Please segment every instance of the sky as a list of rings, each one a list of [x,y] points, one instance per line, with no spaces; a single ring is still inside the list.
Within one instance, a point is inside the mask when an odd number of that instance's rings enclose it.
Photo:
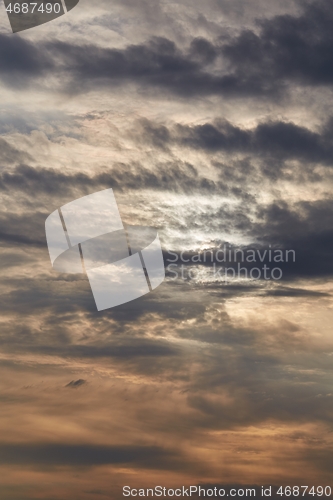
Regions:
[[[219,0],[166,2],[161,0],[81,1],[71,12],[47,24],[12,35],[0,30],[0,200],[0,324],[0,500],[101,500],[122,498],[122,486],[140,487],[196,485],[333,485],[333,390],[332,386],[333,162],[333,9],[330,1]],[[162,243],[167,279],[155,291],[127,304],[98,312],[85,274],[58,274],[51,266],[45,236],[45,220],[52,211],[73,200],[112,187],[124,223],[157,228]],[[225,248],[259,252],[269,266],[268,251],[282,251],[281,279],[254,279],[231,275],[225,280],[215,253]],[[241,263],[248,269],[264,266],[260,261]],[[286,250],[293,250],[295,257],[285,261]],[[6,24],[3,4],[0,25]],[[206,252],[214,258],[197,260]],[[177,258],[178,267],[168,267]]]

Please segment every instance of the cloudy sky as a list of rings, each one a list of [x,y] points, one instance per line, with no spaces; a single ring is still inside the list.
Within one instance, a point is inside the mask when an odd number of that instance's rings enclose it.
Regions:
[[[123,486],[142,487],[206,484],[330,485],[333,469],[332,301],[333,247],[333,29],[333,8],[330,0],[308,1],[279,0],[169,0],[82,0],[72,12],[45,25],[16,34],[0,34],[0,141],[1,251],[0,310],[0,500],[65,500],[120,499]],[[156,291],[130,303],[98,313],[85,274],[59,274],[51,268],[44,232],[45,217],[65,203],[106,188],[113,188],[123,220],[128,224],[153,226],[159,230],[166,266],[180,254],[187,258],[182,275],[167,271],[166,280]],[[224,279],[213,271],[217,262],[190,262],[193,256],[209,248],[213,253],[227,245],[232,248],[295,250],[296,260],[281,263],[281,280]],[[1,27],[6,22],[2,9]]]

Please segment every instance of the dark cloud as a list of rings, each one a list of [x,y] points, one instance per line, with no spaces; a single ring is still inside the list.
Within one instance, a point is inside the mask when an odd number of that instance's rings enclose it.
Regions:
[[[209,41],[201,39],[193,41],[189,52],[180,50],[173,41],[160,37],[155,37],[146,43],[138,45],[131,45],[122,50],[102,48],[93,45],[77,46],[61,42],[53,42],[48,44],[47,49],[51,55],[56,55],[70,71],[67,88],[67,92],[81,92],[91,89],[96,85],[100,86],[121,85],[134,82],[139,85],[160,88],[185,96],[189,95],[213,93],[237,93],[242,91],[242,84],[233,76],[218,77],[205,71],[205,67],[210,64],[215,57],[216,50]]]
[[[140,139],[151,144],[155,147],[164,149],[168,146],[179,145],[196,149],[209,153],[225,152],[231,155],[237,153],[254,156],[256,158],[262,158],[286,161],[296,159],[306,163],[319,163],[332,166],[333,157],[332,121],[330,118],[318,132],[314,132],[305,127],[297,125],[291,122],[277,121],[264,122],[251,129],[246,129],[236,126],[225,120],[218,120],[214,122],[194,126],[177,124],[169,128],[163,125],[158,125],[144,119],[140,123],[142,130]],[[278,163],[274,162],[271,168],[266,162],[263,170],[264,174],[273,177],[277,177],[283,174],[274,171]],[[251,173],[247,168],[247,174]]]
[[[51,355],[78,358],[111,358],[132,359],[136,357],[152,357],[175,356],[180,352],[170,344],[154,340],[150,341],[146,339],[139,339],[133,338],[126,342],[116,342],[107,345],[99,343],[99,345],[73,345],[69,344],[56,346],[44,345],[31,345],[29,349],[32,352]],[[24,349],[27,349],[27,344]]]
[[[104,49],[91,45],[85,47],[72,45],[62,42],[49,43],[46,51],[37,49],[34,45],[17,38],[18,44],[9,43],[11,58],[9,63],[7,55],[3,54],[1,68],[3,69],[2,80],[8,85],[23,85],[32,78],[38,78],[52,68],[51,63],[45,64],[47,53],[50,61],[57,60],[58,64],[53,71],[59,72],[66,68],[67,78],[68,83],[66,89],[70,93],[84,92],[96,85],[105,86],[112,84],[116,86],[121,84],[135,82],[144,86],[161,87],[182,95],[188,95],[202,93],[245,93],[248,89],[241,86],[235,76],[215,77],[203,71],[202,64],[206,54],[201,50],[201,57],[192,59],[182,52],[171,40],[160,38],[150,41],[145,45],[130,46],[124,50]],[[21,65],[22,53],[26,54],[27,60]],[[21,78],[15,79],[16,72]],[[197,45],[193,42],[191,49]],[[253,85],[253,93],[257,88]],[[206,41],[202,44],[210,44]]]
[[[257,22],[260,29],[258,34],[250,30],[245,30],[236,38],[225,44],[222,50],[230,63],[239,80],[245,79],[245,81],[257,80],[262,89],[279,91],[279,87],[283,87],[286,81],[295,81],[301,84],[312,85],[331,85],[333,81],[332,59],[333,39],[331,28],[333,20],[333,14],[330,1],[321,0],[314,2],[302,2],[303,11],[300,16],[283,15]]]
[[[317,298],[328,297],[331,295],[328,293],[312,290],[302,289],[298,288],[284,287],[282,286],[274,290],[265,290],[264,294],[268,296],[279,297],[310,297]]]
[[[244,30],[238,35],[233,36],[221,30],[221,37],[214,43],[202,37],[194,38],[187,49],[179,48],[171,39],[155,37],[145,43],[128,45],[125,49],[103,48],[93,44],[77,45],[57,40],[36,45],[18,37],[1,37],[0,67],[3,81],[9,85],[23,86],[32,77],[38,77],[51,72],[61,75],[67,92],[76,94],[101,86],[105,87],[118,86],[134,82],[144,89],[153,88],[187,97],[198,95],[218,94],[238,97],[283,95],[289,81],[307,85],[331,85],[333,81],[332,59],[333,41],[331,30],[333,19],[332,9],[328,0],[321,0],[311,3],[305,1],[302,5],[303,9],[300,15],[281,15],[258,21],[259,31]],[[222,64],[224,70],[216,70]]]
[[[30,155],[26,153],[21,152],[14,147],[9,144],[4,138],[0,138],[0,164],[2,164],[2,168],[4,166],[8,166],[8,165],[21,163],[32,159]]]
[[[20,248],[23,244],[32,247],[45,247],[46,243],[45,234],[45,220],[49,214],[35,211],[32,217],[30,213],[20,214],[16,212],[9,212],[5,213],[0,216],[0,238],[1,246],[7,246]]]
[[[66,387],[71,388],[77,388],[85,384],[86,382],[87,381],[83,379],[79,379],[77,380],[73,380],[69,383],[66,386]]]
[[[27,265],[31,264],[32,262],[37,260],[37,256],[28,255],[24,252],[16,251],[12,250],[7,252],[3,251],[1,252],[0,267],[3,270],[18,266]],[[12,244],[7,240],[6,245]]]
[[[70,94],[88,91],[98,87],[118,86],[133,83],[140,86],[143,91],[155,88],[161,91],[176,94],[182,97],[216,94],[238,97],[257,96],[268,94],[278,94],[281,89],[271,78],[268,85],[263,75],[252,73],[242,73],[240,69],[226,74],[212,70],[211,66],[218,52],[222,58],[223,46],[219,41],[215,48],[207,39],[194,39],[191,44],[189,50],[180,49],[171,39],[156,37],[143,44],[137,45],[131,45],[122,50],[116,49],[101,48],[93,45],[77,46],[62,42],[51,42],[45,48],[52,58],[63,63],[57,67],[57,72],[67,69],[63,90]],[[231,52],[225,49],[225,56]]]
[[[8,86],[16,88],[22,88],[32,79],[39,77],[51,70],[52,66],[52,61],[48,58],[46,54],[42,49],[40,45],[36,45],[18,36],[0,34],[0,66],[1,78]]]
[[[156,170],[152,171],[144,167],[138,163],[130,165],[122,164],[115,165],[108,169],[103,169],[91,176],[83,173],[63,173],[56,170],[20,165],[9,171],[4,171],[0,176],[0,190],[7,192],[15,190],[21,191],[25,194],[32,195],[38,190],[41,194],[45,194],[70,201],[69,195],[75,198],[103,189],[111,187],[118,191],[147,189],[162,190],[169,190],[177,192],[205,190],[203,191],[217,190],[218,186],[212,181],[204,177],[199,177],[197,170],[189,163],[181,161],[177,162],[167,162],[156,166]]]
[[[252,227],[253,232],[261,241],[295,250],[296,258],[286,269],[287,275],[309,277],[328,277],[333,275],[332,255],[333,249],[333,235],[332,224],[333,204],[331,198],[312,202],[300,202],[291,207],[284,202],[276,202],[265,208],[259,208],[258,214],[263,220],[256,227]]]
[[[129,464],[133,467],[142,467],[154,469],[166,468],[171,470],[176,467],[175,460],[176,457],[174,453],[162,448],[151,446],[116,446],[81,444],[83,445],[60,444],[15,444],[1,443],[0,456],[0,462],[3,464],[20,465],[31,467],[36,465],[45,467],[56,466],[83,466],[87,467],[110,464],[116,465]]]

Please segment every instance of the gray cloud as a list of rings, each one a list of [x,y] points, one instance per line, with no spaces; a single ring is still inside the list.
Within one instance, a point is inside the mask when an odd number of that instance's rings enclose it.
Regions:
[[[172,465],[175,461],[175,453],[162,448],[151,446],[109,446],[84,444],[80,445],[62,444],[13,444],[1,443],[0,460],[1,463],[29,466],[72,466],[83,466],[87,467],[99,465],[114,464],[112,465],[130,464],[136,468],[141,467],[156,469],[164,468],[172,470],[177,464]]]
[[[146,358],[153,357],[174,356],[180,353],[172,345],[158,341],[150,341],[147,339],[139,339],[133,338],[126,342],[115,342],[108,345],[98,344],[100,345],[70,345],[70,344],[55,346],[41,345],[29,346],[25,345],[24,349],[28,349],[32,352],[44,354],[77,358],[109,358],[132,359],[136,357],[142,357]]]
[[[4,139],[0,137],[0,161],[2,165],[8,165],[20,163],[27,161],[32,159],[30,155],[21,152],[12,146]]]
[[[225,120],[217,120],[212,123],[191,126],[177,124],[169,128],[163,125],[157,125],[147,120],[141,120],[142,133],[139,137],[146,142],[151,143],[154,147],[164,149],[168,146],[179,145],[205,151],[207,153],[216,153],[220,151],[230,154],[240,153],[258,158],[273,159],[272,168],[265,164],[263,170],[264,175],[275,178],[283,175],[283,172],[279,171],[278,160],[283,161],[296,159],[304,162],[302,166],[304,171],[304,163],[320,163],[325,165],[332,166],[333,158],[332,122],[330,118],[318,133],[290,122],[278,121],[263,122],[251,129],[244,129]]]
[[[82,379],[77,379],[79,380],[73,380],[66,385],[66,387],[71,388],[76,388],[80,387],[86,383],[86,380]]]
[[[0,35],[0,64],[1,78],[4,83],[11,87],[21,89],[32,79],[36,79],[51,70],[53,66],[52,62],[40,47],[18,36],[8,35]]]
[[[40,193],[63,198],[70,195],[79,197],[97,190],[110,187],[118,191],[147,189],[162,190],[171,190],[177,192],[196,190],[213,191],[219,189],[217,184],[203,176],[199,176],[195,168],[189,163],[178,161],[157,165],[156,170],[152,171],[139,164],[125,165],[127,164],[115,165],[108,169],[104,169],[91,176],[83,173],[63,173],[53,169],[36,168],[26,165],[20,165],[9,171],[4,171],[0,177],[0,190],[7,192],[14,190],[18,190],[31,195],[38,189]]]
[[[221,39],[214,43],[202,37],[194,39],[187,50],[180,49],[171,39],[156,37],[143,44],[132,44],[123,49],[102,48],[88,43],[84,46],[74,45],[67,42],[54,41],[36,46],[18,37],[3,37],[3,51],[0,55],[0,67],[3,71],[3,79],[7,84],[22,85],[33,76],[38,77],[49,71],[66,74],[67,92],[83,92],[97,86],[122,85],[126,82],[135,82],[145,88],[149,86],[167,90],[183,97],[187,96],[216,94],[234,96],[244,96],[282,95],[286,88],[286,82],[293,81],[307,85],[330,85],[332,81],[332,37],[331,32],[332,14],[328,0],[321,0],[316,2],[303,4],[303,11],[299,16],[281,15],[258,21],[259,33],[248,29],[235,36],[229,35],[221,30]],[[229,66],[228,72],[219,73],[213,70],[214,62],[223,57]],[[16,74],[23,76],[24,80],[12,78]]]
[[[3,51],[0,63],[3,70],[3,77],[9,84],[24,85],[20,79],[15,80],[15,74],[28,78],[32,76],[40,76],[45,72],[55,69],[55,60],[60,61],[57,71],[61,68],[67,73],[68,90],[76,88],[74,92],[88,90],[94,85],[119,85],[125,82],[135,82],[140,85],[166,89],[182,96],[215,94],[241,96],[279,94],[286,88],[285,81],[294,81],[308,85],[332,85],[332,37],[330,27],[332,23],[332,14],[329,2],[323,0],[312,3],[303,3],[303,11],[299,16],[283,15],[259,21],[259,33],[246,29],[239,35],[228,40],[221,40],[215,44],[205,38],[194,38],[188,50],[182,50],[170,39],[156,37],[144,44],[130,45],[124,49],[103,48],[92,45],[80,46],[58,41],[50,42],[40,48],[23,39],[3,36]],[[214,72],[211,67],[217,58],[222,56],[230,63],[229,72],[224,74]],[[75,82],[80,82],[79,88]]]
[[[223,48],[223,53],[228,59],[240,79],[257,80],[259,85],[266,85],[267,89],[278,91],[278,89],[285,81],[292,80],[302,84],[313,85],[331,85],[333,81],[332,62],[332,53],[333,41],[331,27],[333,18],[330,2],[326,0],[321,0],[314,2],[302,2],[303,11],[300,16],[283,15],[267,20],[258,21],[260,30],[259,35],[250,30],[245,30],[235,39],[231,40]]]

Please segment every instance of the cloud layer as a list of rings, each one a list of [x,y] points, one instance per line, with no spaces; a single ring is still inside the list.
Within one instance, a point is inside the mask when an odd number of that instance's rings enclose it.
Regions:
[[[332,130],[332,9],[329,1],[300,2],[187,2],[168,4],[147,0],[90,4],[82,0],[69,15],[20,35],[0,36],[0,82],[3,99],[0,127],[1,266],[0,397],[3,410],[0,416],[0,481],[3,500],[121,499],[123,485],[148,488],[160,484],[174,488],[184,485],[233,485],[330,484],[332,473],[332,411],[331,364],[332,352],[332,177],[333,155]],[[124,222],[158,228],[168,277],[154,293],[98,314],[86,275],[57,274],[51,268],[44,233],[45,218],[60,206],[82,196],[112,187]],[[236,270],[239,263],[249,273],[253,267],[276,266],[282,269],[281,279],[223,278],[225,267]],[[293,251],[296,259],[272,264],[269,251]],[[216,256],[225,248],[238,252],[238,260],[228,257],[222,264]],[[253,262],[240,258],[250,250],[263,257]]]

